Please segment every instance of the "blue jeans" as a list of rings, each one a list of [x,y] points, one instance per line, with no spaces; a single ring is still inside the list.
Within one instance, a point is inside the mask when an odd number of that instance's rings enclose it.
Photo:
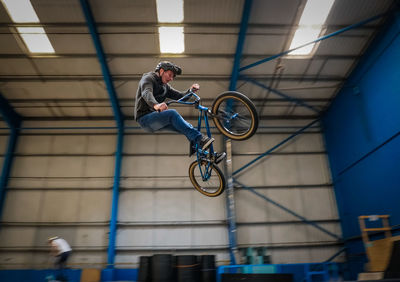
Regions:
[[[201,139],[202,134],[189,123],[183,119],[181,115],[177,111],[173,109],[169,109],[162,112],[153,112],[145,115],[139,118],[138,122],[143,129],[150,132],[154,132],[160,130],[165,130],[177,132],[185,135],[190,142],[196,143]]]

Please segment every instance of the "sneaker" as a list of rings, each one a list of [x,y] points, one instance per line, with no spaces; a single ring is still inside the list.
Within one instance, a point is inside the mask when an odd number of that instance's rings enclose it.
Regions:
[[[215,152],[215,157],[214,155],[215,161],[214,160],[215,164],[219,164],[222,160],[226,158],[226,153],[224,152],[220,152],[222,153]]]
[[[207,137],[209,136],[203,135],[202,136],[198,144],[199,146],[203,151],[207,149],[212,143],[216,139],[212,138]]]
[[[189,157],[190,157],[196,152],[195,145],[195,144],[192,140],[189,144],[190,148],[189,149]]]

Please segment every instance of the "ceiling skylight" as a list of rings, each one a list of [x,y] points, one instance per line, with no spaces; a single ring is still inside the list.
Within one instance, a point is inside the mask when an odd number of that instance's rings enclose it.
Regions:
[[[321,32],[323,26],[326,20],[334,2],[334,0],[308,0],[305,7],[299,22],[299,26],[295,33],[290,46],[289,49],[292,49],[302,45],[310,42],[318,38]],[[289,55],[309,55],[312,51],[315,44],[312,44],[296,50],[289,53]]]
[[[185,48],[184,43],[184,31],[183,27],[174,27],[169,25],[168,27],[164,26],[159,27],[159,33],[160,53],[183,53]],[[179,23],[183,22],[184,16],[183,0],[156,0],[157,10],[158,23]]]
[[[15,23],[37,23],[40,21],[39,20],[30,1],[31,0],[1,0],[11,18]]]
[[[161,53],[183,53],[184,51],[184,38],[183,27],[159,27],[159,29],[160,49]]]
[[[183,4],[183,0],[156,0],[157,10],[158,22],[163,23],[179,23],[183,21],[184,17]]]
[[[26,43],[27,47],[31,53],[55,53],[54,49],[49,40],[43,28],[41,27],[17,27],[17,29],[25,43]]]
[[[26,46],[31,53],[56,53],[45,31],[42,27],[29,27],[28,25],[23,27],[17,27],[17,31],[18,31]],[[13,22],[25,24],[26,23],[40,23],[39,19],[30,1],[28,0],[1,0]]]

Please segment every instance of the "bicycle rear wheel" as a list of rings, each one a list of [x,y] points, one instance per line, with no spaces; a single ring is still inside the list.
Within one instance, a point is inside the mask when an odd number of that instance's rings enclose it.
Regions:
[[[224,192],[225,186],[225,179],[223,174],[219,168],[213,164],[205,160],[201,161],[200,166],[198,159],[190,164],[189,169],[189,177],[192,183],[196,190],[197,190],[204,195],[210,197],[214,197],[218,196]]]
[[[239,92],[229,91],[230,92],[225,92],[219,95],[215,100],[212,107],[212,113],[214,114],[213,121],[220,132],[231,139],[236,140],[245,140],[254,135],[258,127],[258,115],[255,106],[249,98]]]

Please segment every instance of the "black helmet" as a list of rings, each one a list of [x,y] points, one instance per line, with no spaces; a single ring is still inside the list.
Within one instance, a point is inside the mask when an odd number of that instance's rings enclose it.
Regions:
[[[171,70],[174,74],[174,76],[179,75],[181,75],[182,71],[180,67],[168,61],[160,61],[156,67],[155,72],[159,72],[160,69],[166,70],[164,71]]]

